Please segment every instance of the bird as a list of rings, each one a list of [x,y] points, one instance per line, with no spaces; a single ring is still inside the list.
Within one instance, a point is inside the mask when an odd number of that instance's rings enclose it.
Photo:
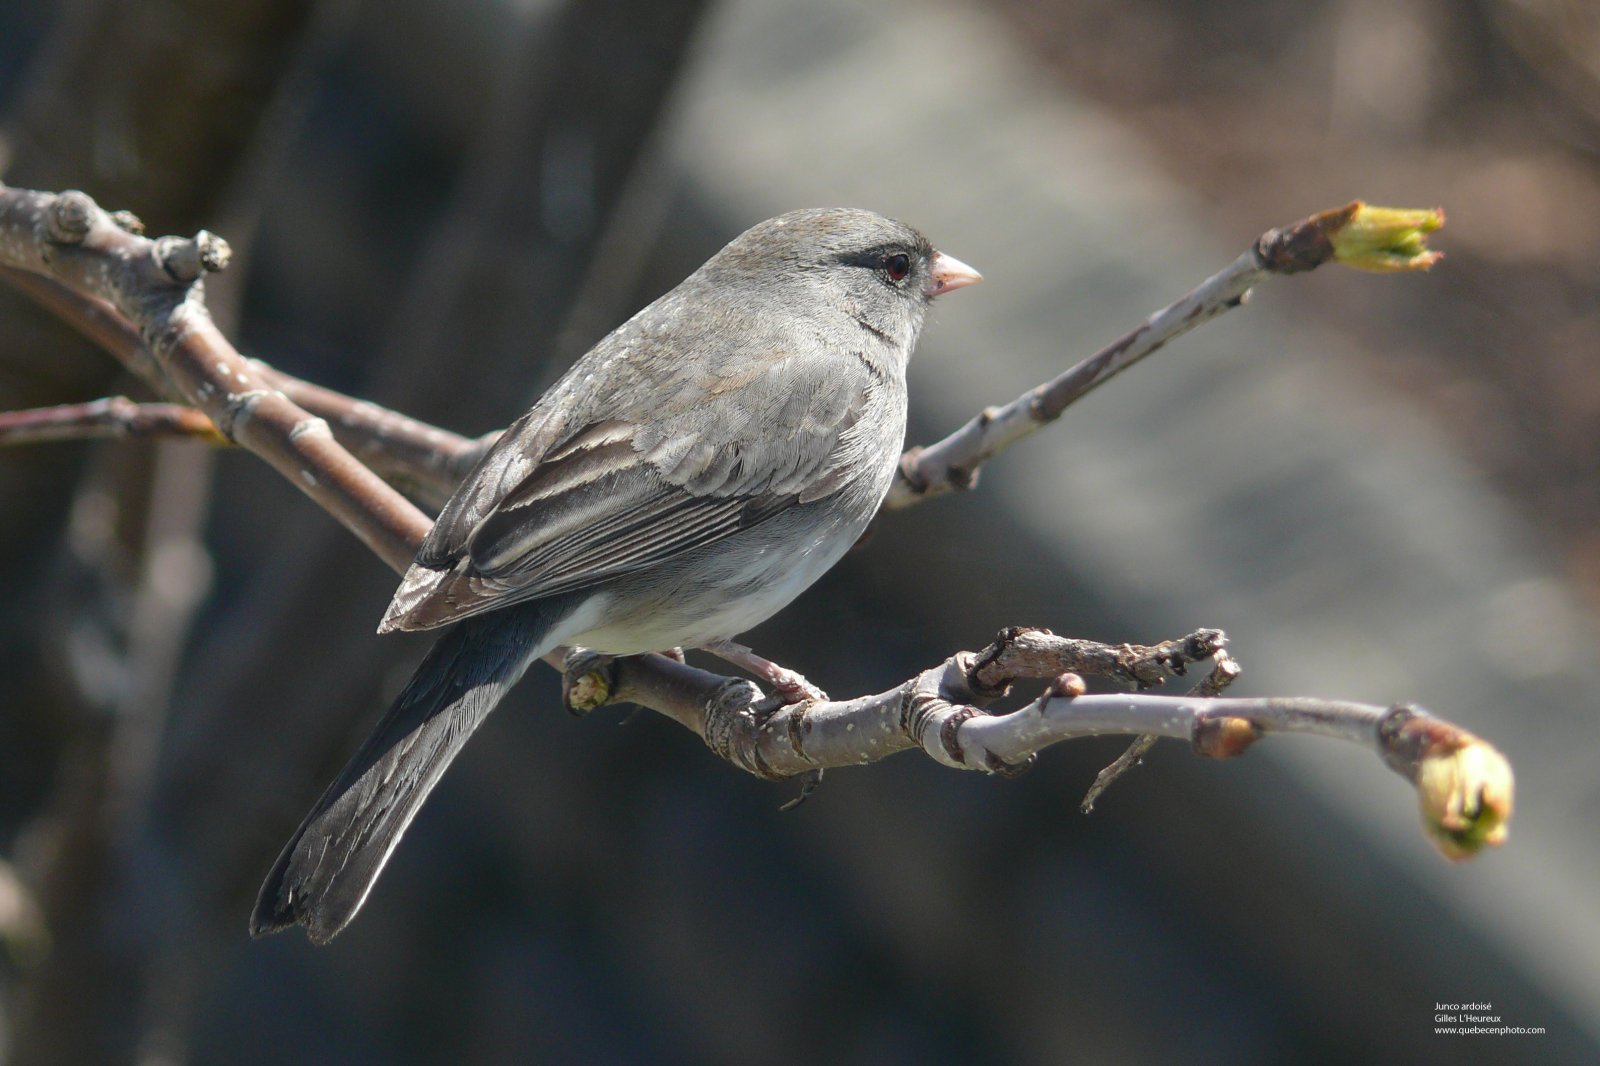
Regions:
[[[249,930],[255,938],[299,924],[313,943],[326,943],[354,919],[419,808],[463,745],[534,660],[559,647],[579,646],[610,655],[708,647],[748,666],[778,686],[810,692],[803,681],[731,641],[782,609],[837,562],[866,529],[895,478],[907,417],[906,368],[933,298],[982,280],[977,271],[935,248],[911,226],[859,208],[819,208],[788,212],[747,229],[674,287],[595,344],[488,450],[440,512],[380,622],[379,632],[445,628],[397,698],[290,838],[260,889]]]

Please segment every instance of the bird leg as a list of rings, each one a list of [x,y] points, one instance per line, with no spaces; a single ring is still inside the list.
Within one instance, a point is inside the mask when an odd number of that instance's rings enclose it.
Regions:
[[[826,701],[827,695],[799,673],[761,657],[748,647],[729,640],[718,640],[700,646],[706,651],[757,676],[771,685],[775,693],[791,704],[805,700]]]

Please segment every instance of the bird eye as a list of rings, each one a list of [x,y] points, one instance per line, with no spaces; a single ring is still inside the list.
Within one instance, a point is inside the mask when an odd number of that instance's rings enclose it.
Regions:
[[[894,282],[901,282],[909,273],[910,263],[909,257],[903,253],[898,253],[886,257],[883,261],[882,268],[890,279]]]

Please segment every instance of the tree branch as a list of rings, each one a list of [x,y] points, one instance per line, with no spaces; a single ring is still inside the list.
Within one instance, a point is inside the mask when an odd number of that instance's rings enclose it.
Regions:
[[[1244,303],[1254,287],[1273,276],[1306,272],[1333,260],[1358,268],[1388,272],[1428,269],[1441,259],[1440,253],[1427,251],[1423,235],[1443,225],[1443,212],[1397,212],[1356,201],[1342,208],[1322,212],[1282,228],[1267,231],[1226,268],[1092,356],[1001,407],[987,408],[937,444],[909,449],[902,458],[899,474],[883,506],[888,510],[902,509],[927,498],[975,485],[980,468],[995,456],[1056,420],[1070,404],[1180,335]]]
[[[1234,757],[1266,733],[1299,731],[1363,745],[1416,785],[1426,829],[1444,854],[1458,859],[1504,839],[1512,802],[1511,768],[1497,751],[1466,731],[1413,709],[1307,699],[1227,699],[1217,696],[1237,672],[1218,629],[1150,647],[1104,645],[1030,629],[1007,629],[982,652],[961,652],[886,692],[846,701],[809,700],[782,706],[750,681],[720,676],[654,654],[615,660],[580,651],[564,661],[565,698],[579,712],[619,701],[642,704],[692,729],[722,758],[760,777],[781,778],[870,761],[916,747],[944,765],[1011,775],[1027,768],[1044,748],[1065,740],[1110,733],[1187,739],[1200,755]],[[202,275],[226,265],[227,245],[209,234],[149,241],[75,191],[55,195],[0,187],[0,264],[32,273],[21,283],[150,380],[172,383],[224,436],[261,455],[399,572],[407,568],[429,521],[336,441],[321,410],[333,417],[373,463],[437,488],[452,487],[493,436],[475,442],[291,377],[238,355],[204,309]],[[1195,325],[1243,302],[1249,289],[1270,275],[1308,270],[1331,259],[1378,270],[1425,268],[1438,259],[1420,240],[1443,216],[1369,209],[1358,203],[1266,234],[1233,264],[1111,346],[1001,409],[986,411],[940,443],[906,453],[889,508],[972,484],[981,464],[1058,417],[1071,402]],[[1080,674],[1110,676],[1146,689],[1208,658],[1216,667],[1190,696],[1088,695]],[[1014,712],[990,715],[983,708],[1019,681],[1049,679],[1042,696]],[[1139,756],[1143,740],[1097,780],[1087,803]],[[88,405],[74,414],[19,413],[60,427],[89,422]]]
[[[496,431],[483,438],[469,438],[386,408],[289,375],[256,358],[249,363],[274,387],[302,409],[327,421],[337,441],[388,482],[412,489],[437,508],[442,506],[500,432]]]
[[[1429,269],[1442,255],[1428,250],[1422,237],[1442,225],[1443,211],[1406,212],[1372,207],[1358,201],[1264,233],[1233,263],[1099,352],[1001,407],[987,408],[941,442],[907,449],[883,508],[893,511],[948,492],[973,487],[982,465],[1057,419],[1072,403],[1190,329],[1246,302],[1252,289],[1273,276],[1307,272],[1329,261],[1385,272]],[[254,359],[251,363],[297,404],[329,421],[337,438],[385,478],[417,488],[442,502],[499,435],[497,431],[473,440],[415,420],[377,405],[302,381]],[[105,320],[116,313],[99,301],[47,279],[21,276],[0,266],[0,273],[66,319],[160,389],[160,374],[134,331]],[[120,212],[123,222],[138,220]]]
[[[206,416],[194,408],[179,404],[139,404],[125,397],[117,396],[85,403],[0,413],[0,446],[80,439],[135,437],[196,439],[213,444],[227,443]]]
[[[203,299],[203,274],[224,268],[229,254],[225,241],[203,231],[193,239],[166,237],[153,241],[124,228],[82,192],[49,194],[0,186],[0,263],[57,279],[75,291],[104,300],[136,327],[145,346],[177,390],[210,418],[226,437],[260,455],[392,566],[404,569],[430,526],[427,517],[336,442],[326,421],[293,404],[271,379],[237,352],[212,322]]]
[[[1504,839],[1513,801],[1511,767],[1494,748],[1467,731],[1408,706],[1386,708],[1344,701],[1301,698],[1227,698],[1201,695],[1089,694],[1077,670],[1148,679],[1163,671],[1175,676],[1202,654],[1214,654],[1228,679],[1235,674],[1221,631],[1203,630],[1177,641],[1149,648],[1067,639],[1038,629],[1007,629],[980,652],[960,652],[888,691],[845,701],[806,701],[780,706],[750,681],[722,677],[657,655],[614,660],[585,651],[572,655],[564,673],[564,699],[579,714],[619,701],[641,704],[666,715],[702,736],[716,754],[756,776],[776,780],[823,769],[868,763],[914,747],[945,766],[1014,775],[1028,768],[1043,749],[1064,741],[1110,733],[1186,739],[1198,754],[1219,758],[1235,757],[1268,733],[1299,733],[1333,738],[1364,747],[1416,786],[1425,829],[1444,855],[1457,860]],[[1016,711],[991,716],[982,708],[1021,681],[1049,679],[1042,695]],[[1225,684],[1215,673],[1202,686]]]
[[[1160,738],[1155,734],[1140,734],[1120,756],[1100,772],[1080,802],[1080,810],[1085,814],[1091,813],[1099,798],[1118,780],[1129,771],[1142,763],[1143,758]],[[1219,696],[1242,672],[1238,664],[1220,643],[1213,655],[1214,666],[1209,674],[1190,690],[1190,697],[1211,698]]]
[[[326,421],[338,441],[386,480],[409,487],[440,506],[499,433],[481,439],[468,438],[380,406],[297,378],[255,358],[248,361],[268,383],[305,411]],[[106,300],[51,277],[0,263],[0,278],[22,291],[117,359],[125,368],[142,379],[156,394],[173,400],[182,398],[142,339],[138,329]],[[142,231],[138,219],[125,211],[111,215],[120,227],[136,234]]]

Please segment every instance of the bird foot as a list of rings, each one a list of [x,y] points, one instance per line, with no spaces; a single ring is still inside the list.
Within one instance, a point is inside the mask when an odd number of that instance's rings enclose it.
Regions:
[[[702,645],[704,650],[757,676],[770,685],[774,693],[788,703],[808,701],[819,702],[829,699],[824,691],[808,681],[802,674],[761,657],[748,647],[728,640],[721,640]]]

